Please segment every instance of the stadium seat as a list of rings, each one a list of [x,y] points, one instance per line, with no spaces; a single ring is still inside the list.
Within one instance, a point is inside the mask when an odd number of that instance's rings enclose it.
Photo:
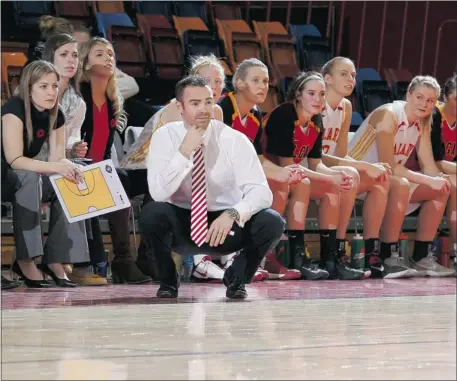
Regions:
[[[252,31],[247,23],[243,20],[222,20],[216,19],[216,23],[219,37],[223,42],[226,55],[232,68],[236,68],[241,61],[248,58],[257,58],[264,62],[260,40],[257,37]]]
[[[205,25],[208,23],[208,19],[206,13],[205,7],[205,3],[201,1],[175,1],[174,4],[174,15],[178,17],[198,17],[203,21]]]
[[[391,89],[394,100],[404,100],[406,96],[407,89],[411,80],[412,80],[413,76],[409,70],[403,69],[384,69],[384,77],[387,81]]]
[[[108,38],[108,30],[110,26],[120,26],[131,27],[136,28],[134,23],[127,14],[123,13],[96,13],[96,16],[99,32],[104,38]]]
[[[353,111],[352,114],[350,129],[350,132],[355,132],[358,128],[363,122],[363,119],[359,112]]]
[[[108,29],[108,40],[112,41],[116,54],[117,66],[125,73],[135,78],[147,78],[149,75],[149,66],[148,64],[144,40],[144,36],[134,27],[130,27],[111,25]]]
[[[303,70],[313,70],[320,71],[321,67],[330,59],[331,59],[330,46],[327,40],[323,37],[321,35],[317,27],[312,24],[297,24],[299,25],[289,24],[289,32],[293,39],[298,59],[299,66]]]
[[[372,68],[358,68],[357,73],[356,88],[361,111],[362,111],[364,117],[368,116],[373,110],[382,105],[393,101],[393,100],[388,83],[382,79],[377,71]]]
[[[153,73],[157,79],[166,80],[177,81],[183,76],[183,58],[181,42],[177,33],[172,27],[170,23],[165,16],[161,15],[145,14],[137,14],[137,18],[139,29],[144,35],[146,45],[146,49],[149,59],[153,66]]]
[[[20,75],[23,67],[27,61],[25,54],[21,53],[2,52],[1,56],[2,58],[2,92],[6,98],[10,98],[12,95],[19,82]]]
[[[209,31],[203,20],[198,17],[183,17],[173,16],[174,23],[177,31],[181,39],[182,45],[184,48],[184,54],[185,62],[188,63],[189,57],[195,55],[206,55],[211,53],[218,57],[220,56],[218,42],[216,34]]]
[[[125,11],[124,6],[122,1],[93,1],[93,11],[97,13],[125,13]]]
[[[214,18],[222,20],[233,20],[242,18],[241,13],[241,7],[237,5],[233,5],[232,3],[228,3],[216,1],[214,2],[210,2]]]
[[[71,22],[75,25],[80,25],[91,26],[93,23],[93,19],[90,7],[90,2],[86,1],[54,1],[54,8],[56,12],[56,16],[68,19]]]
[[[164,1],[133,1],[137,13],[142,14],[148,14],[161,15],[165,16],[170,21],[173,13],[172,2]]]
[[[287,31],[281,23],[277,22],[259,22],[253,21],[254,29],[259,39],[262,43],[264,53],[265,61],[270,71],[271,83],[276,86],[282,79],[289,78],[293,78],[299,71],[296,58],[296,54],[293,43],[292,37],[288,35]]]
[[[14,1],[13,4],[14,13],[13,17],[14,17],[17,25],[34,25],[38,23],[41,16],[46,15],[52,15],[52,2],[48,1]]]

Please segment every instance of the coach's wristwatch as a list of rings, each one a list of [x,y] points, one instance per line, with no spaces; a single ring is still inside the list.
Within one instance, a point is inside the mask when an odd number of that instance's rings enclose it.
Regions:
[[[234,208],[229,208],[231,209],[227,209],[226,211],[229,215],[235,222],[239,223],[240,219],[240,215],[238,211]]]

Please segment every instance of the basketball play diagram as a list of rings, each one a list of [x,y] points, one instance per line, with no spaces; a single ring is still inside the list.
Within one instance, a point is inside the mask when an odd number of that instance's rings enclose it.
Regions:
[[[56,184],[59,189],[67,207],[71,218],[92,212],[112,207],[116,205],[105,179],[99,167],[88,171],[84,171],[84,183],[75,184],[64,178],[56,180]]]
[[[113,211],[125,208],[130,206],[130,202],[121,183],[111,160],[105,161],[81,168],[84,179],[81,183],[75,184],[61,176],[52,176],[51,181],[61,204],[69,221],[73,222],[112,212]]]

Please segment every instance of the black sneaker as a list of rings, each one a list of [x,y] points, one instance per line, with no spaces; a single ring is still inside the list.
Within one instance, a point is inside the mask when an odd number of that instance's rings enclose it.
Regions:
[[[293,257],[293,265],[294,269],[299,270],[303,278],[307,280],[315,280],[326,279],[329,277],[329,273],[325,270],[320,268],[318,265],[311,262],[305,253],[305,247],[297,245],[292,253]]]
[[[371,278],[382,278],[386,275],[386,271],[383,260],[381,259],[377,253],[371,253],[373,254],[366,255],[366,257],[368,264],[369,268],[371,271]]]
[[[360,280],[364,279],[364,271],[362,270],[351,268],[349,264],[350,260],[346,254],[339,256],[338,258],[336,254],[331,256],[331,258],[325,262],[325,269],[328,271],[330,279],[349,280]]]
[[[236,274],[234,269],[230,266],[224,273],[223,282],[227,288],[226,293],[226,297],[232,299],[245,299],[247,296],[247,292],[246,292],[244,283]]]
[[[302,266],[298,269],[301,273],[303,278],[307,280],[317,280],[326,279],[329,277],[329,273],[326,269],[321,269],[318,265],[313,263],[306,257],[305,256]]]

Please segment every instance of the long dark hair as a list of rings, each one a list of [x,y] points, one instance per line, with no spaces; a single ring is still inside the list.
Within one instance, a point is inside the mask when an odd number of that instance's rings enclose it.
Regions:
[[[65,45],[69,43],[77,43],[75,38],[68,34],[58,34],[50,37],[46,42],[44,48],[43,55],[43,59],[49,62],[54,63],[54,58],[56,50]],[[81,77],[81,71],[80,66],[78,61],[76,73],[69,81],[69,84],[73,87],[78,94],[80,94],[79,89],[79,84]]]
[[[36,60],[25,66],[23,71],[21,74],[19,84],[15,91],[14,95],[20,98],[24,102],[25,116],[25,122],[28,146],[29,148],[33,140],[33,129],[31,115],[31,92],[32,86],[36,83],[45,75],[52,73],[55,73],[58,82],[60,78],[58,71],[52,63],[42,60]],[[49,135],[54,127],[57,117],[59,106],[58,100],[49,112]]]

